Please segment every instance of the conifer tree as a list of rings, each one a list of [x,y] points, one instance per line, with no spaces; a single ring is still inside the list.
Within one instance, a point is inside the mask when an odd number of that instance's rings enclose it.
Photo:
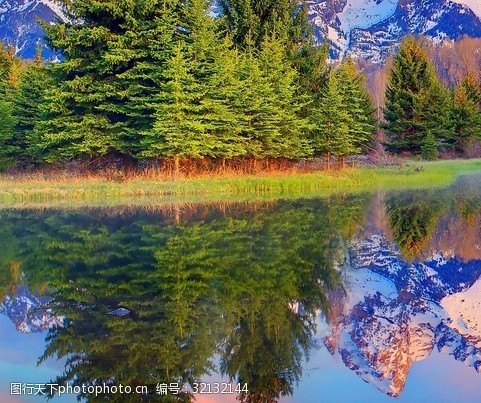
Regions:
[[[274,92],[261,68],[259,60],[255,56],[251,50],[240,54],[239,61],[237,68],[237,82],[234,89],[233,97],[230,101],[234,112],[238,118],[240,129],[239,134],[242,138],[246,148],[246,157],[259,159],[267,157],[274,157],[281,156],[282,142],[278,129],[279,117],[279,109],[271,103],[274,96]]]
[[[218,38],[216,24],[208,14],[208,2],[204,0],[192,0],[183,10],[188,29],[176,45],[176,53],[159,73],[164,78],[159,83],[160,95],[151,102],[156,108],[155,123],[152,129],[144,132],[143,149],[142,156],[158,158],[164,156],[173,157],[176,162],[176,172],[181,158],[202,158],[206,156],[217,158],[231,158],[246,154],[245,148],[239,140],[239,132],[238,117],[234,115],[229,101],[233,96],[233,90],[235,82],[235,66],[236,52],[230,49],[231,44],[227,38],[223,41]]]
[[[425,144],[426,136],[430,133],[442,144],[448,145],[452,142],[454,134],[454,126],[452,118],[452,97],[450,91],[438,82],[435,82],[430,88],[418,94],[415,98],[415,107],[417,123],[421,144]]]
[[[307,17],[307,9],[304,3],[299,4],[298,0],[267,0],[263,1],[251,0],[219,0],[219,5],[222,11],[222,15],[225,20],[227,28],[232,34],[234,44],[243,49],[251,47],[261,48],[265,37],[274,34],[289,50],[293,50],[306,42],[310,44],[311,38],[311,29]]]
[[[14,164],[12,156],[15,151],[11,144],[14,134],[13,132],[15,124],[15,119],[13,118],[12,107],[11,103],[8,100],[2,99],[0,101],[0,170],[4,170],[8,168]]]
[[[449,99],[446,91],[439,82],[432,64],[429,59],[427,54],[413,38],[409,37],[402,43],[399,51],[394,60],[394,65],[390,73],[388,85],[386,91],[386,105],[384,111],[385,123],[383,127],[389,138],[388,147],[394,151],[401,151],[420,152],[420,148],[429,130],[433,130],[433,134],[437,138],[450,138],[452,131],[452,126],[449,120]]]
[[[204,126],[205,136],[205,154],[215,158],[227,159],[245,155],[246,149],[239,135],[240,128],[239,123],[230,103],[236,86],[235,64],[239,54],[232,47],[232,42],[229,37],[220,38],[218,26],[218,21],[214,21],[209,15],[210,2],[205,0],[193,0],[185,7],[189,29],[189,35],[185,38],[190,47],[190,63],[195,81],[200,85],[199,110],[199,116]]]
[[[479,104],[481,97],[479,97],[475,87],[477,86],[471,85],[472,81],[468,76],[454,91],[453,108],[453,118],[455,130],[454,141],[455,147],[459,150],[463,150],[475,139],[481,140],[481,111]]]
[[[307,119],[301,117],[301,110],[307,102],[307,99],[298,93],[296,85],[298,81],[298,73],[291,65],[285,53],[285,48],[281,41],[274,36],[270,37],[265,37],[259,57],[260,65],[270,87],[272,94],[266,102],[269,102],[272,112],[278,114],[277,119],[277,126],[282,144],[282,150],[280,155],[289,158],[302,158],[310,155],[312,151],[309,147],[305,137],[305,133],[309,126]]]
[[[184,158],[199,158],[208,154],[206,146],[205,129],[200,116],[200,96],[199,85],[194,78],[189,60],[185,58],[183,46],[179,42],[175,55],[166,66],[165,76],[169,80],[164,87],[163,102],[158,104],[155,123],[145,142],[147,146],[143,155],[149,157],[158,157],[165,156],[174,158],[176,175],[179,173],[179,159]]]
[[[14,136],[10,144],[15,151],[15,157],[17,164],[25,166],[42,161],[42,151],[38,144],[42,141],[35,136],[37,123],[41,118],[42,105],[45,100],[46,91],[50,89],[53,84],[49,69],[43,65],[42,59],[37,59],[36,62],[28,64],[20,77],[19,84],[12,101],[12,111],[15,121]]]
[[[22,60],[15,56],[15,50],[12,45],[5,47],[0,41],[0,94],[3,96],[9,97],[12,95],[12,91],[18,84],[20,75],[23,69],[23,65]]]
[[[367,147],[372,138],[375,130],[374,111],[370,96],[365,86],[365,78],[357,69],[352,59],[348,58],[341,65],[337,70],[335,74],[339,83],[340,90],[350,118],[349,123],[351,135],[354,139],[357,146]]]
[[[43,140],[43,147],[47,149],[46,159],[50,161],[64,158],[69,159],[79,156],[98,157],[112,152],[122,155],[133,155],[138,152],[140,141],[140,132],[153,124],[154,108],[149,101],[158,91],[157,81],[162,78],[150,73],[157,70],[171,56],[175,35],[183,35],[179,19],[182,11],[182,2],[178,0],[146,0],[118,2],[113,0],[100,2],[92,0],[67,1],[61,0],[69,22],[58,22],[53,25],[43,23],[51,47],[62,52],[65,61],[55,64],[52,68],[57,85],[47,94],[44,117],[38,128]]]
[[[246,156],[257,159],[282,157],[289,158],[304,157],[309,151],[306,142],[302,140],[302,131],[305,126],[305,122],[298,118],[297,112],[301,106],[295,94],[294,80],[295,72],[288,63],[284,63],[285,57],[278,43],[274,40],[266,40],[263,49],[257,58],[253,50],[241,53],[237,70],[238,80],[235,86],[231,102],[234,112],[239,118],[240,134],[246,147]]]
[[[0,168],[2,170],[15,165],[15,158],[21,150],[15,143],[15,136],[14,129],[17,122],[13,109],[13,104],[16,99],[19,82],[20,77],[24,69],[22,60],[15,56],[15,52],[13,46],[6,47],[0,43]]]
[[[213,156],[222,160],[224,164],[227,159],[242,157],[247,154],[246,138],[240,135],[242,128],[242,120],[233,105],[233,100],[235,100],[240,86],[238,71],[240,56],[237,50],[231,48],[231,41],[226,37],[223,42],[219,45],[217,50],[212,73],[205,82],[205,95],[201,101],[201,107],[205,128],[211,135],[212,141],[209,146]]]
[[[423,159],[428,160],[434,160],[438,158],[438,144],[431,130],[429,130],[424,138],[423,143],[421,146],[421,155]]]
[[[327,87],[320,100],[319,105],[313,112],[311,116],[311,121],[314,126],[312,137],[312,144],[317,154],[326,155],[327,167],[329,170],[331,166],[331,155],[343,157],[347,155],[359,152],[359,148],[355,144],[355,139],[351,130],[352,120],[340,88],[339,83],[335,74],[331,72],[328,82]]]

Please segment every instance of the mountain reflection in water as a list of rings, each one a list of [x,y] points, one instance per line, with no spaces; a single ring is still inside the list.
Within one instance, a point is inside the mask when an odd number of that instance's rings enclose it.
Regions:
[[[14,321],[19,331],[35,332],[49,327],[40,363],[54,356],[63,359],[66,367],[53,379],[41,380],[46,383],[81,385],[149,385],[150,395],[79,394],[86,401],[194,401],[192,385],[203,379],[221,379],[249,386],[238,398],[244,402],[307,401],[297,383],[320,374],[308,371],[309,355],[326,348],[360,377],[388,395],[401,397],[412,363],[425,359],[435,350],[471,367],[473,372],[481,370],[481,198],[476,177],[464,177],[449,189],[389,194],[333,196],[325,199],[236,204],[70,210],[5,210],[0,213],[0,278],[2,282],[0,310]],[[158,383],[177,383],[186,387],[181,394],[161,396],[155,392]],[[235,401],[234,394],[220,401]]]

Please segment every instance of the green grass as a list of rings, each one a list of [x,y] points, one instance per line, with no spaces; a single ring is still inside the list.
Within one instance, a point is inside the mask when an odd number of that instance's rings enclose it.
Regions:
[[[429,162],[409,162],[400,166],[380,168],[353,168],[341,171],[287,174],[283,173],[252,176],[222,177],[213,177],[164,181],[138,177],[120,182],[99,178],[63,177],[48,179],[38,176],[28,178],[0,176],[0,205],[60,204],[73,205],[156,204],[179,202],[238,201],[325,196],[338,193],[372,192],[379,189],[392,190],[428,188],[449,186],[460,174],[481,173],[481,159],[477,160],[453,160]]]

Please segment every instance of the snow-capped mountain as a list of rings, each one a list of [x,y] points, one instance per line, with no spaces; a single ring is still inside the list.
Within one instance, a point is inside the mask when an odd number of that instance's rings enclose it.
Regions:
[[[63,326],[64,318],[56,316],[50,309],[44,307],[49,299],[36,296],[31,294],[27,287],[18,287],[15,297],[7,296],[0,304],[0,314],[4,314],[8,316],[16,326],[17,330],[23,333],[31,333],[42,332],[48,329],[55,327]]]
[[[476,37],[481,37],[481,1],[475,0],[308,0],[309,16],[315,27],[317,39],[327,38],[331,45],[331,57],[336,58],[341,58],[346,55],[368,59],[375,63],[382,62],[386,56],[391,53],[402,38],[407,35],[424,35],[439,41],[446,38],[457,39],[465,35]]]
[[[442,353],[452,355],[455,360],[461,361],[481,373],[481,260],[465,261],[450,254],[432,252],[430,256],[422,261],[410,262],[403,259],[398,247],[387,239],[385,234],[379,233],[354,242],[350,249],[351,260],[346,272],[346,291],[337,290],[330,298],[332,305],[331,313],[327,319],[329,327],[321,326],[325,330],[323,342],[332,354],[339,354],[344,364],[365,380],[389,395],[396,396],[403,390],[411,365],[428,357],[435,348]]]
[[[37,21],[37,17],[47,22],[52,22],[63,16],[59,7],[54,1],[48,0],[0,0],[0,39],[4,44],[13,46],[17,55],[24,58],[32,58],[35,56],[38,44],[42,40],[44,33]],[[53,57],[52,52],[46,49],[44,52],[44,57]]]
[[[456,39],[465,35],[481,38],[481,1],[477,0],[308,0],[309,17],[314,24],[317,41],[322,42],[327,38],[331,45],[331,57],[340,58],[346,55],[365,58],[377,63],[383,61],[386,55],[391,53],[401,38],[410,34],[423,34],[438,40],[446,38]],[[36,21],[36,17],[49,22],[63,17],[61,10],[55,0],[0,0],[0,39],[5,43],[13,45],[18,55],[28,58],[34,57],[38,41],[43,37],[43,32]],[[52,53],[44,54],[51,57]]]

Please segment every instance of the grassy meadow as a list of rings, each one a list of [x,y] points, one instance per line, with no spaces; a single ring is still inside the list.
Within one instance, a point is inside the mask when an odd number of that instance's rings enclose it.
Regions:
[[[191,178],[165,179],[148,172],[129,175],[105,176],[77,176],[62,174],[53,176],[40,173],[10,176],[5,174],[0,177],[0,205],[37,204],[95,205],[169,203],[178,201],[191,202],[262,200],[324,196],[332,194],[366,192],[382,189],[391,190],[429,188],[449,186],[459,175],[481,172],[481,159],[474,160],[448,160],[429,162],[411,161],[396,166],[373,168],[350,168],[343,170],[308,172],[281,172],[252,175],[208,175]]]

